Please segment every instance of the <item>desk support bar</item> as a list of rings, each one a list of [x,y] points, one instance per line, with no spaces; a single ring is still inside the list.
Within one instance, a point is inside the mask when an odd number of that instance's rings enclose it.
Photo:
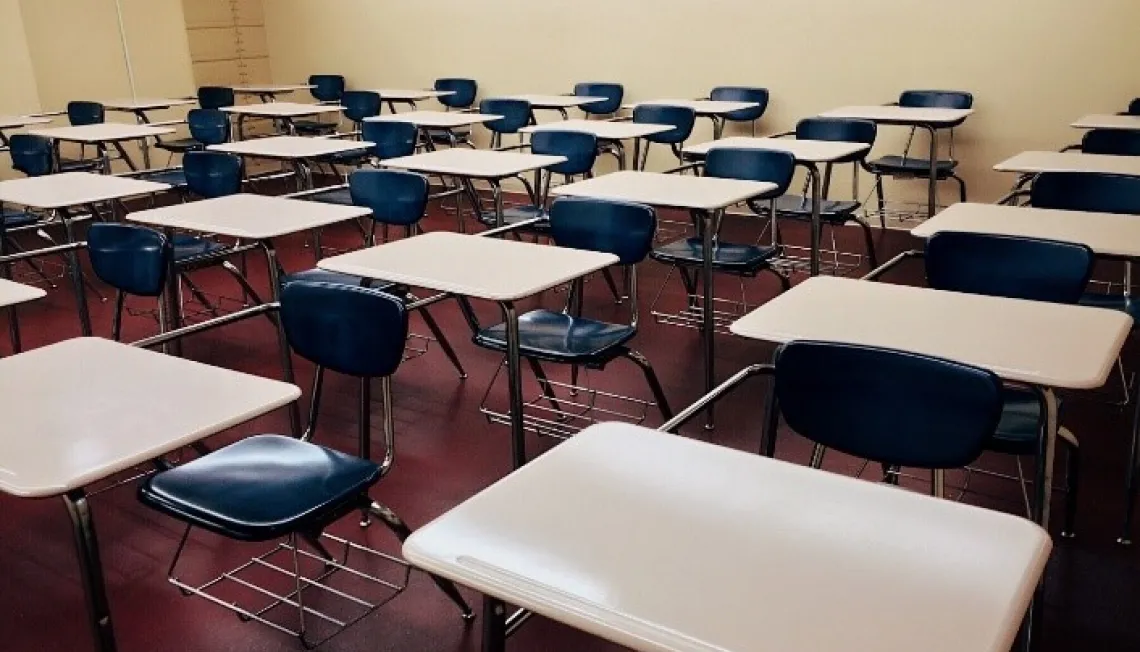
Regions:
[[[924,258],[924,252],[917,250],[909,250],[899,254],[861,278],[860,280],[873,281],[877,280],[883,275],[905,260],[913,258]]]
[[[140,348],[149,348],[168,343],[195,334],[264,314],[276,324],[276,317],[272,314],[279,309],[280,303],[263,303],[212,319],[197,323],[133,342],[129,345]]]
[[[774,371],[774,366],[770,364],[753,364],[743,369],[683,410],[670,420],[659,427],[658,431],[676,434],[679,428],[707,407],[719,400],[745,380],[758,375],[771,375]]]

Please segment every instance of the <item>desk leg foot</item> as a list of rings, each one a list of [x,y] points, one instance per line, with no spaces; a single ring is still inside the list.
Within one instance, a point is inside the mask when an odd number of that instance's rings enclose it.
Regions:
[[[502,601],[485,595],[483,602],[483,625],[482,652],[505,652],[506,632],[506,607]]]
[[[64,500],[71,522],[77,550],[81,579],[85,594],[90,622],[97,652],[114,652],[116,647],[97,541],[87,496],[82,490],[77,490],[64,495]]]

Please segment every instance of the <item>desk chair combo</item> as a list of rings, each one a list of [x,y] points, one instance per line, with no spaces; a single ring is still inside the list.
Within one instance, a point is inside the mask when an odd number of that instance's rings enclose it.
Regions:
[[[631,120],[636,123],[671,125],[673,129],[644,136],[645,144],[641,152],[642,159],[635,162],[635,170],[646,170],[649,154],[653,144],[665,145],[670,148],[679,166],[685,162],[682,152],[685,142],[691,135],[695,125],[696,115],[691,108],[679,106],[645,104],[634,107]]]
[[[519,179],[527,190],[531,204],[504,207],[503,221],[506,226],[529,220],[540,220],[523,227],[522,231],[541,234],[549,234],[548,208],[551,188],[555,175],[561,175],[564,183],[569,183],[577,177],[590,178],[598,153],[598,140],[594,135],[585,132],[545,130],[531,134],[530,142],[503,148],[502,150],[529,150],[535,154],[566,157],[565,161],[536,171],[533,185],[520,175]],[[497,224],[496,211],[483,208],[481,199],[476,196],[472,200],[478,200],[477,219],[488,228],[495,228]]]
[[[903,153],[899,155],[888,155],[867,162],[867,168],[875,176],[875,191],[881,227],[885,229],[888,210],[883,185],[883,178],[930,180],[931,163],[929,159],[917,158],[910,153],[918,126],[912,126]],[[970,109],[973,105],[973,95],[969,92],[949,90],[906,90],[901,93],[896,105],[901,107],[924,108]],[[948,158],[938,160],[935,165],[937,181],[954,180],[959,188],[959,201],[967,202],[967,189],[965,181],[955,173],[959,162],[954,157],[954,130],[955,125],[949,127],[949,139]],[[927,127],[932,133],[934,127]]]
[[[579,107],[583,112],[585,120],[592,117],[605,118],[612,117],[621,109],[624,97],[624,86],[618,83],[610,82],[580,82],[575,85],[572,94],[576,96],[606,98],[602,101],[584,104]],[[619,167],[624,166],[623,154],[614,143],[600,143],[599,153],[612,155],[619,163]],[[633,161],[636,169],[637,161]]]
[[[755,215],[769,218],[769,224],[759,238],[770,232],[770,243],[740,244],[723,240],[720,235],[722,212],[712,225],[714,238],[712,267],[715,272],[739,277],[739,298],[715,297],[713,306],[704,306],[699,288],[701,271],[704,264],[702,222],[694,216],[692,223],[694,234],[656,247],[650,254],[650,258],[669,266],[670,270],[651,304],[651,313],[658,323],[694,328],[702,327],[705,309],[713,311],[716,331],[725,332],[730,322],[750,311],[744,280],[766,272],[776,277],[782,291],[790,288],[790,280],[775,264],[782,252],[776,228],[777,200],[787,192],[795,171],[795,158],[787,152],[773,150],[734,148],[717,148],[710,151],[703,162],[691,163],[681,168],[712,177],[775,183],[775,189],[748,202],[748,206]],[[677,310],[668,310],[664,303],[664,292],[675,272],[680,279],[685,291],[685,306]]]
[[[478,93],[478,85],[475,80],[463,78],[442,78],[436,80],[433,86],[434,90],[450,92],[446,95],[442,95],[437,98],[438,102],[444,106],[446,111],[457,110],[470,110],[474,104]],[[427,137],[431,139],[432,143],[453,146],[463,145],[474,148],[471,138],[471,129],[453,129],[451,130],[433,130],[427,132]]]
[[[235,94],[232,87],[218,86],[203,86],[198,88],[197,93],[197,98],[200,108],[205,109],[219,109],[225,107],[234,106],[236,102]]]
[[[404,237],[412,237],[419,232],[419,223],[423,219],[429,197],[429,185],[427,179],[419,174],[393,170],[357,170],[350,174],[347,188],[352,204],[371,209],[370,223],[365,232],[364,247],[376,246],[376,227],[381,226],[383,240],[387,241],[389,227],[403,228]],[[381,285],[360,277],[314,268],[285,276],[282,281],[285,286],[300,281],[371,288],[385,292],[408,305],[419,300],[406,287],[390,283]],[[407,357],[417,357],[427,352],[427,342],[436,341],[463,380],[467,375],[453,347],[425,305],[410,307],[420,315],[433,337],[429,338],[413,334],[408,337],[425,343],[422,348],[408,347]],[[365,123],[366,129],[374,125],[405,124],[386,122]]]
[[[256,435],[150,477],[139,487],[139,499],[146,505],[186,524],[169,570],[169,581],[185,594],[201,597],[236,613],[243,620],[254,620],[298,638],[306,649],[312,649],[378,609],[406,589],[412,568],[399,557],[375,550],[366,531],[339,537],[326,531],[336,522],[358,511],[363,528],[375,517],[403,542],[412,531],[393,510],[371,498],[370,491],[393,468],[396,448],[391,378],[401,363],[407,331],[407,309],[401,300],[379,289],[298,280],[284,286],[279,311],[288,343],[296,354],[317,365],[307,428],[301,439],[272,434]],[[359,379],[359,451],[356,457],[311,442],[316,433],[323,378],[327,370]],[[205,582],[190,582],[177,571],[194,527],[237,541],[252,543],[278,542],[271,549],[230,571]],[[383,409],[383,456],[379,464],[371,460],[371,381],[380,378]],[[451,582],[431,575],[436,585],[457,605],[464,621],[470,622],[475,615]],[[234,600],[235,592],[249,602]]]
[[[186,177],[181,167],[168,167],[175,154],[185,155],[190,152],[204,151],[208,146],[229,142],[231,135],[231,124],[228,116],[220,110],[197,108],[187,112],[188,138],[164,139],[156,136],[156,147],[170,152],[167,169],[148,171],[132,175],[136,178],[165,183],[180,189],[186,188]]]
[[[726,122],[749,124],[751,136],[755,136],[757,123],[763,117],[769,104],[770,94],[768,89],[757,87],[727,86],[719,86],[714,88],[706,99],[714,101],[726,101],[755,103],[757,106],[738,110],[724,114],[722,119]]]
[[[415,124],[395,121],[365,121],[360,124],[359,136],[362,141],[374,143],[372,147],[361,152],[349,152],[342,156],[330,157],[328,160],[338,163],[349,161],[358,168],[367,163],[375,167],[385,160],[414,154],[417,147],[418,129]],[[295,193],[293,197],[303,197],[309,200],[345,205],[353,205],[353,201],[346,178],[344,184],[323,187],[309,192]]]
[[[16,237],[22,233],[33,233],[53,247],[60,243],[47,231],[63,226],[56,212],[41,213],[24,208],[17,210],[9,210],[0,205],[0,255],[11,253],[21,254],[29,251]],[[13,134],[9,139],[9,152],[12,168],[28,177],[38,177],[61,172],[50,139],[29,134]],[[23,261],[38,280],[52,289],[56,287],[55,281],[38,261],[29,258]],[[101,292],[81,273],[87,288],[102,298]],[[79,216],[70,218],[74,221],[92,218]],[[81,171],[76,168],[65,171]],[[69,265],[65,256],[64,264]]]
[[[656,226],[656,214],[652,208],[637,204],[581,198],[563,197],[554,201],[549,210],[549,235],[556,246],[613,254],[627,271],[630,290],[630,321],[626,324],[612,323],[582,316],[584,279],[574,280],[563,311],[539,309],[518,316],[520,356],[528,362],[541,390],[534,399],[524,402],[522,418],[524,430],[544,436],[566,439],[585,426],[601,421],[625,420],[639,424],[646,419],[650,408],[655,407],[667,421],[673,413],[649,360],[629,346],[638,333],[637,266],[649,252]],[[617,394],[578,381],[581,368],[600,371],[620,357],[631,361],[642,370],[654,400],[650,401]],[[468,303],[462,302],[477,346],[506,355],[507,349],[506,323],[482,327]],[[510,426],[512,414],[491,404],[491,395],[506,362],[504,357],[486,390],[479,409],[491,422]],[[547,376],[542,363],[571,367],[569,382],[556,381]]]
[[[310,92],[313,98],[320,104],[336,104],[340,102],[346,89],[345,78],[340,75],[318,74],[308,77],[308,84],[312,86]],[[319,117],[315,119],[301,119],[293,120],[293,127],[297,135],[309,136],[328,135],[335,133],[338,123],[321,121]]]
[[[823,172],[820,213],[821,227],[829,233],[831,241],[831,250],[821,250],[820,255],[831,255],[834,273],[844,273],[861,265],[863,256],[840,251],[835,240],[836,228],[855,222],[860,227],[864,238],[864,253],[872,270],[878,266],[873,234],[869,222],[858,213],[862,205],[858,200],[859,194],[858,182],[860,169],[867,169],[866,158],[869,150],[865,150],[841,159],[826,163]],[[872,121],[825,118],[809,118],[800,121],[793,132],[786,134],[800,140],[833,141],[863,143],[873,147],[877,134],[877,125]],[[801,195],[784,195],[775,203],[778,217],[810,222],[813,211],[812,200],[809,190],[810,179],[805,179]],[[852,164],[853,191],[851,200],[830,200],[830,188],[835,165]],[[854,262],[847,264],[840,262],[845,259],[849,260],[854,256]],[[787,249],[794,248],[784,244]]]

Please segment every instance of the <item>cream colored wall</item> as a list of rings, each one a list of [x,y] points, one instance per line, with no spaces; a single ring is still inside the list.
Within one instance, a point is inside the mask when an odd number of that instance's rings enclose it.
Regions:
[[[40,111],[40,105],[35,76],[24,32],[19,0],[0,0],[0,59],[3,63],[3,73],[0,77],[2,92],[0,92],[0,113],[19,114]]]
[[[957,136],[956,155],[963,161],[974,199],[995,199],[1012,180],[988,170],[997,160],[1024,149],[1060,147],[1078,138],[1066,125],[1082,113],[1119,111],[1140,88],[1131,67],[1140,57],[1135,28],[1140,22],[1140,3],[1135,0],[1039,0],[1029,3],[971,0],[942,3],[925,0],[572,0],[402,0],[273,0],[264,7],[275,82],[295,81],[315,72],[342,72],[353,87],[388,85],[421,87],[441,76],[469,76],[479,80],[482,96],[520,92],[566,92],[575,81],[594,79],[624,82],[629,99],[699,96],[718,84],[764,85],[771,89],[773,101],[763,124],[766,131],[790,129],[799,118],[841,105],[892,101],[903,88],[958,88],[974,92],[977,112]],[[879,149],[900,148],[906,132],[886,128]],[[706,120],[693,139],[706,140],[711,136]],[[663,157],[650,165],[666,165]]]

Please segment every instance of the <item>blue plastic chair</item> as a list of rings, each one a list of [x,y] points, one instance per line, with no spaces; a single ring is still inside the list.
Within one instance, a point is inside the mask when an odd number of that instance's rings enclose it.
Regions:
[[[438,91],[448,91],[452,94],[438,97],[438,101],[448,110],[463,110],[470,109],[474,104],[477,96],[478,86],[476,80],[460,78],[443,78],[435,80],[434,89]],[[473,147],[470,129],[461,128],[448,130],[430,130],[425,133],[432,143],[453,146],[463,145]]]
[[[201,86],[197,92],[197,97],[200,108],[205,109],[218,109],[226,107],[234,106],[236,102],[234,90],[230,87],[216,86]]]
[[[376,225],[381,226],[385,242],[388,238],[388,229],[393,226],[403,228],[405,238],[415,235],[425,214],[429,195],[429,184],[426,178],[418,174],[395,170],[364,170],[356,170],[349,175],[348,188],[352,205],[368,208],[371,212],[371,223],[365,234],[364,246],[369,247],[376,245]],[[295,282],[317,282],[380,289],[404,300],[411,298],[407,288],[396,284],[374,284],[370,279],[314,268],[285,276],[281,281],[286,286]],[[466,378],[466,373],[457,355],[446,336],[426,307],[420,307],[418,311],[442,350],[456,369],[461,378]],[[390,123],[365,123],[370,124],[394,124]]]
[[[13,169],[31,177],[43,176],[54,172],[54,160],[51,140],[44,137],[27,134],[15,134],[9,137],[9,151]]]
[[[831,229],[853,222],[859,225],[863,233],[865,250],[871,269],[878,266],[873,233],[869,224],[855,212],[862,206],[858,199],[858,186],[857,181],[860,167],[864,167],[869,148],[844,158],[825,164],[822,173],[822,184],[820,216],[823,225]],[[877,135],[877,125],[871,121],[825,118],[810,118],[799,121],[793,136],[800,140],[832,141],[862,143],[873,146]],[[809,192],[811,179],[805,179],[801,195],[785,195],[777,200],[776,207],[780,217],[802,220],[811,220],[813,205]],[[829,200],[831,182],[835,165],[852,164],[855,182],[854,198],[850,200]]]
[[[916,128],[912,128],[903,155],[889,155],[868,162],[867,167],[875,176],[876,190],[880,211],[880,217],[885,227],[885,200],[882,180],[884,176],[905,179],[930,179],[930,160],[925,158],[916,158],[909,153],[914,139]],[[964,109],[973,108],[973,95],[965,91],[942,90],[907,90],[900,95],[898,105],[904,107]],[[954,131],[952,126],[949,131],[949,159],[936,161],[937,181],[953,180],[958,184],[960,201],[967,202],[967,189],[965,181],[955,173],[959,162],[954,157]]]
[[[340,102],[344,107],[343,114],[352,124],[352,129],[357,132],[362,132],[365,119],[376,116],[380,114],[382,101],[378,93],[371,91],[345,91]],[[321,162],[333,165],[359,166],[369,159],[370,153],[366,150],[360,150],[340,153],[320,158]]]
[[[1129,104],[1126,113],[1128,115],[1140,115],[1140,98],[1134,98]]]
[[[375,143],[372,152],[373,156],[380,161],[414,154],[416,150],[418,129],[414,123],[394,121],[370,121],[364,123],[362,129],[362,140]]]
[[[778,417],[782,415],[790,429],[814,442],[810,465],[820,469],[826,448],[881,463],[886,467],[916,467],[936,472],[967,466],[980,456],[1000,421],[1004,389],[1001,380],[990,371],[939,358],[893,350],[858,345],[797,340],[780,347],[775,358],[775,376],[763,448],[765,455],[774,456]],[[932,493],[939,496],[942,484],[937,478],[932,484]]]
[[[287,285],[281,293],[280,317],[287,341],[296,353],[316,365],[308,429],[300,440],[273,434],[256,435],[146,479],[137,492],[142,503],[186,524],[187,535],[194,526],[237,541],[260,542],[286,538],[286,545],[295,547],[304,541],[326,560],[325,571],[342,568],[348,558],[338,561],[320,543],[324,529],[358,509],[365,525],[374,516],[403,542],[412,530],[393,510],[374,501],[368,493],[390,470],[394,461],[395,434],[391,378],[402,361],[408,329],[407,310],[400,300],[376,289],[299,281]],[[313,443],[325,370],[355,377],[359,384],[359,453],[356,457]],[[384,417],[384,453],[381,463],[371,461],[371,379],[380,378]],[[473,612],[451,582],[432,576],[433,581],[459,608],[465,621],[473,618]],[[298,626],[290,631],[309,649],[331,638],[331,633],[316,641],[305,624],[305,611],[298,606]],[[175,572],[182,550],[180,546],[170,570],[171,580],[187,592],[211,598],[208,586],[189,585],[176,578]],[[233,597],[215,602],[236,611],[229,603]],[[345,623],[336,623],[338,633]]]
[[[346,86],[345,77],[338,75],[317,74],[309,77],[308,82],[312,87],[309,93],[320,103],[329,104],[341,102]],[[336,123],[323,121],[319,119],[306,119],[292,120],[292,127],[294,132],[299,135],[309,136],[333,134],[337,127]]]
[[[493,150],[502,146],[502,135],[507,134],[518,134],[519,130],[532,122],[532,108],[529,102],[523,100],[500,98],[491,98],[480,101],[479,112],[485,114],[502,116],[501,118],[484,123],[487,129],[491,131],[491,139],[490,146]]]
[[[213,198],[240,193],[242,183],[242,159],[236,155],[220,152],[207,151],[203,152],[190,152],[182,160],[189,192],[204,198]]]
[[[963,232],[941,232],[930,238],[925,246],[925,257],[927,284],[934,289],[1017,299],[1067,304],[1077,304],[1085,291],[1095,263],[1095,253],[1086,246],[1075,243]],[[1037,456],[1045,426],[1046,407],[1040,393],[1021,386],[1011,385],[1004,388],[1002,420],[986,443],[986,449],[1004,454]],[[1068,488],[1063,532],[1072,533],[1074,528],[1079,468],[1078,440],[1067,430],[1062,428],[1060,440],[1067,443]]]
[[[66,107],[66,113],[70,126],[84,126],[105,123],[105,108],[101,103],[89,101],[70,101]],[[96,147],[98,156],[88,159],[86,144],[81,144],[79,158],[75,159],[59,156],[58,167],[60,172],[79,171],[92,171],[102,169],[103,163],[101,158],[102,150]]]
[[[758,106],[731,112],[724,115],[724,120],[730,122],[745,122],[750,123],[751,133],[755,137],[757,121],[765,114],[768,105],[770,95],[768,89],[756,87],[726,86],[713,88],[708,99],[716,101],[750,102],[758,104]]]
[[[173,246],[163,234],[150,228],[129,224],[98,222],[91,225],[87,233],[87,249],[92,270],[97,277],[116,290],[112,327],[112,338],[116,341],[121,340],[121,320],[125,295],[158,298],[163,293],[173,256]],[[160,301],[158,310],[164,309]]]
[[[636,123],[644,123],[668,125],[673,126],[670,130],[649,135],[644,138],[646,143],[642,150],[642,160],[636,163],[637,170],[645,170],[651,143],[668,145],[679,163],[683,163],[682,151],[684,143],[691,135],[695,122],[695,113],[691,108],[679,106],[642,104],[634,108],[632,120]]]
[[[653,209],[643,205],[586,198],[560,197],[552,204],[549,211],[550,235],[557,246],[612,254],[618,257],[618,264],[627,269],[631,300],[631,319],[629,324],[618,324],[581,317],[582,278],[574,282],[566,309],[562,311],[539,309],[518,316],[521,357],[528,361],[552,407],[560,411],[552,388],[541,366],[541,362],[572,365],[572,384],[576,383],[577,367],[584,366],[593,369],[602,369],[617,358],[627,358],[642,370],[658,409],[666,421],[671,418],[672,412],[652,366],[645,357],[627,346],[637,333],[638,325],[636,264],[644,260],[650,249],[656,228],[656,215]],[[483,328],[474,323],[477,328],[473,341],[480,347],[506,354],[506,323]],[[490,409],[485,402],[481,409],[491,420],[503,420],[505,416]]]
[[[172,153],[185,154],[186,152],[204,150],[208,145],[221,144],[229,141],[231,129],[229,117],[226,113],[216,109],[203,109],[197,108],[190,110],[187,114],[187,123],[190,135],[186,138],[174,139],[166,139],[156,138],[156,146]]]
[[[705,176],[774,183],[776,187],[770,192],[749,203],[750,208],[758,214],[775,215],[775,200],[787,192],[795,171],[795,158],[788,152],[772,150],[736,148],[716,148],[709,151],[703,165]],[[780,253],[777,230],[773,227],[773,244],[764,246],[738,244],[721,241],[718,233],[714,245],[714,256],[712,265],[714,272],[728,273],[742,277],[754,277],[763,270],[775,275],[785,290],[791,286],[788,278],[769,265]],[[688,274],[692,269],[703,267],[703,238],[691,237],[664,244],[649,254],[652,259],[681,269],[682,277],[691,300],[695,299],[696,289]],[[767,209],[762,208],[758,202],[767,200]]]
[[[592,177],[592,170],[598,155],[598,140],[593,134],[575,131],[542,130],[532,133],[529,149],[536,154],[566,157],[566,161],[540,170],[538,176],[538,187],[533,189],[532,204],[506,207],[503,212],[504,224],[513,224],[530,219],[546,217],[553,175],[562,175],[567,184],[577,177]],[[478,219],[486,226],[495,227],[497,222],[495,211],[481,210]],[[545,233],[549,232],[549,221],[543,220],[523,229],[530,232]],[[523,180],[529,190],[529,183]]]
[[[1105,129],[1093,129],[1085,133],[1081,143],[1081,153],[1126,156],[1140,156],[1140,132],[1131,130]]]
[[[611,115],[615,113],[621,108],[624,95],[624,88],[622,84],[609,82],[583,82],[575,84],[573,92],[574,96],[593,97],[601,97],[606,99],[603,101],[586,104],[581,107],[587,118],[592,115],[601,116]]]

